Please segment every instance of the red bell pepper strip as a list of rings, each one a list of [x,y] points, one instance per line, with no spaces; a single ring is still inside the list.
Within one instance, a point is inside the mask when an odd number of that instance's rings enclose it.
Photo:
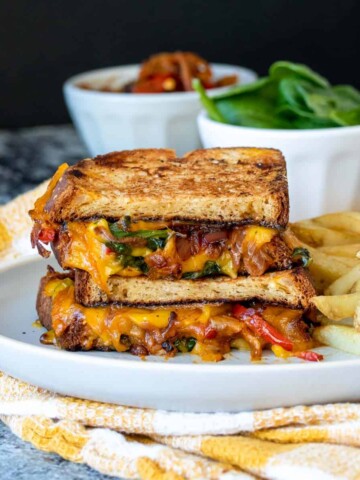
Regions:
[[[323,355],[316,352],[310,351],[303,351],[295,354],[295,356],[299,358],[307,361],[318,362],[324,359]]]
[[[209,325],[205,328],[204,337],[206,339],[214,339],[217,335],[217,330],[210,325]]]
[[[235,304],[232,309],[232,311],[233,315],[237,318],[239,318],[246,314],[248,310],[247,308],[240,304]]]
[[[233,308],[232,312],[234,317],[244,321],[249,328],[257,335],[262,338],[268,343],[274,345],[278,345],[288,351],[293,351],[293,343],[276,330],[273,326],[263,319],[261,315],[251,308],[246,308],[241,305],[237,304]]]
[[[47,244],[54,241],[56,233],[55,229],[54,229],[50,227],[44,227],[46,228],[42,228],[39,233],[38,238],[42,243]]]

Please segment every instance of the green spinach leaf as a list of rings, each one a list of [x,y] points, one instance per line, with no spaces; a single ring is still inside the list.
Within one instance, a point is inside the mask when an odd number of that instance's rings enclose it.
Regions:
[[[214,99],[216,106],[228,123],[235,125],[240,125],[261,128],[288,128],[287,122],[277,114],[275,110],[277,102],[276,85],[272,82],[266,81],[259,84],[255,90],[250,89],[239,92],[232,97],[222,97]]]
[[[340,124],[329,118],[322,118],[315,115],[310,112],[306,111],[294,106],[287,105],[283,105],[280,107],[278,107],[278,113],[287,118],[290,126],[289,128],[298,129],[330,128],[339,126]]]
[[[340,125],[345,126],[349,126],[360,125],[360,107],[351,110],[345,111],[334,111],[331,116],[332,119],[340,124]]]
[[[113,223],[109,225],[111,233],[117,238],[132,237],[137,237],[145,239],[156,238],[167,238],[169,234],[168,229],[160,230],[140,230],[132,232],[130,231],[124,231],[118,223]]]
[[[187,279],[197,279],[202,277],[209,276],[220,275],[221,273],[221,269],[219,265],[214,261],[207,261],[204,266],[202,271],[194,272],[187,272],[182,275],[182,278]]]
[[[147,247],[153,251],[155,251],[158,249],[162,249],[165,247],[167,238],[157,237],[152,237],[147,240]]]
[[[329,86],[329,81],[315,72],[307,66],[302,64],[298,64],[286,61],[278,61],[271,65],[269,72],[269,77],[275,80],[280,80],[284,78],[289,78],[302,79],[307,80],[314,84],[325,88]]]
[[[261,90],[267,86],[273,81],[268,77],[262,77],[255,81],[254,82],[242,85],[237,85],[226,91],[217,95],[215,98],[217,100],[224,99],[228,97],[232,97],[238,95],[246,94],[255,92]]]
[[[131,250],[132,250],[130,246],[126,244],[122,243],[114,242],[107,242],[106,245],[109,248],[113,251],[119,254],[123,255],[127,255],[131,254]]]
[[[202,84],[199,79],[195,79],[192,81],[192,85],[195,91],[197,91],[200,97],[200,99],[212,119],[221,123],[225,123],[226,119],[222,115],[220,111],[217,108],[215,104],[212,100],[207,94]]]
[[[196,339],[192,337],[187,338],[175,339],[174,345],[177,349],[179,352],[184,353],[191,352],[195,346],[196,344]]]
[[[136,269],[145,274],[149,272],[149,268],[144,259],[144,257],[138,256],[140,257],[136,257],[129,255],[120,255],[117,257],[120,263],[124,268],[129,267],[135,268]]]

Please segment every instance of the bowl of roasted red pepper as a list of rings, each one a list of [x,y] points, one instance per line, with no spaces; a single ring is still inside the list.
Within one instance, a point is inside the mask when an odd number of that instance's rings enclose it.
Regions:
[[[79,134],[83,139],[91,155],[95,155],[114,150],[155,147],[160,148],[175,148],[180,155],[200,146],[196,123],[196,117],[201,108],[198,96],[193,90],[192,83],[195,78],[199,80],[209,95],[217,94],[236,84],[246,84],[255,81],[257,77],[256,73],[246,68],[223,64],[211,64],[193,52],[161,53],[152,56],[141,64],[107,68],[84,73],[71,78],[64,84],[64,96],[70,114]]]

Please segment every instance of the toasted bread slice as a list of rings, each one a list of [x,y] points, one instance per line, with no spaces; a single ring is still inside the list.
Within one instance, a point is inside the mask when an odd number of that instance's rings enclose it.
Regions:
[[[268,273],[259,277],[240,277],[233,279],[226,277],[206,278],[194,280],[152,280],[146,277],[123,278],[118,276],[111,277],[108,282],[109,295],[100,290],[88,273],[80,270],[75,270],[75,291],[76,301],[85,306],[96,306],[114,303],[131,306],[144,307],[167,306],[167,305],[178,306],[211,303],[233,302],[257,299],[264,302],[305,309],[309,306],[309,299],[316,294],[311,281],[303,267],[290,270]]]
[[[80,220],[93,217],[118,218],[129,215],[134,219],[150,219],[179,220],[214,223],[253,223],[277,227],[285,227],[288,222],[289,209],[288,190],[285,161],[280,151],[273,149],[247,148],[216,148],[192,151],[179,160],[173,150],[161,149],[148,149],[114,152],[91,159],[86,159],[67,169],[58,182],[45,206],[45,210],[49,215],[51,220],[59,223],[70,220]]]

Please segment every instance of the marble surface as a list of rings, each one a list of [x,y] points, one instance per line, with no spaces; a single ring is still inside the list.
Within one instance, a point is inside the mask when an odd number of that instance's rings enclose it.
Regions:
[[[1,480],[110,480],[113,478],[106,475],[102,475],[85,465],[69,462],[56,455],[40,451],[36,449],[28,443],[24,442],[15,436],[5,425],[0,422],[0,476]]]
[[[0,130],[0,204],[33,187],[45,179],[50,177],[59,164],[66,162],[71,164],[86,156],[86,152],[84,147],[71,126],[51,126],[13,131]],[[17,438],[0,420],[0,480],[109,480],[114,477],[102,475],[84,465],[69,462],[56,455],[39,451],[27,443]]]
[[[22,129],[14,131],[0,130],[0,204],[4,203],[19,194],[34,187],[42,181],[51,176],[60,164],[65,162],[71,164],[87,156],[86,150],[72,126],[67,125],[53,126]]]

